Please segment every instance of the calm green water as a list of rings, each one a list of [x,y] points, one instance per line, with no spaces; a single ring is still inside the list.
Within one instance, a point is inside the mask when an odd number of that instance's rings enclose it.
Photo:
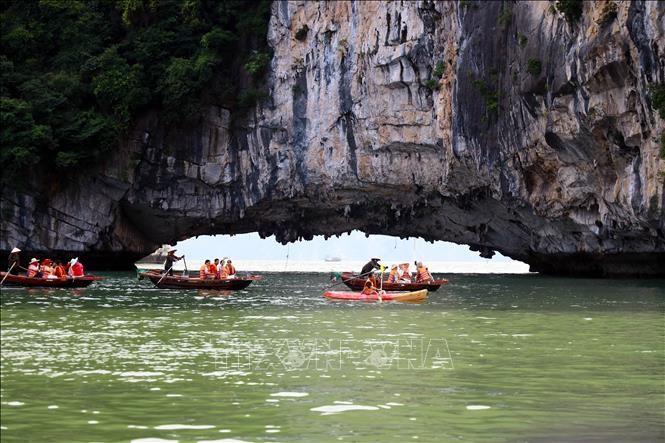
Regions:
[[[143,442],[246,441],[250,442],[401,441],[501,442],[508,441],[664,441],[665,432],[665,282],[661,280],[575,280],[528,276],[450,276],[451,284],[431,294],[424,304],[370,304],[327,301],[320,296],[329,283],[325,274],[270,274],[244,291],[218,296],[211,292],[157,290],[130,274],[115,274],[83,291],[3,289],[1,303],[1,442]]]

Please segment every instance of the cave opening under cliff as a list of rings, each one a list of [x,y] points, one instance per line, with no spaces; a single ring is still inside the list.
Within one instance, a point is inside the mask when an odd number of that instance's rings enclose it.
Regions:
[[[321,235],[316,236],[311,240],[299,240],[285,245],[278,242],[273,235],[262,239],[258,233],[252,233],[232,235],[202,235],[178,242],[175,246],[178,255],[184,255],[186,259],[184,263],[179,262],[176,268],[184,268],[186,262],[189,269],[196,268],[205,260],[231,258],[239,269],[255,271],[260,270],[280,272],[323,272],[349,270],[358,271],[370,258],[377,257],[381,259],[381,263],[388,267],[393,264],[407,262],[412,264],[416,261],[423,261],[431,272],[442,273],[528,273],[528,265],[497,253],[491,260],[481,257],[467,246],[443,241],[428,242],[421,238],[402,239],[385,235],[367,235],[359,230],[339,235],[327,238]],[[161,248],[156,251],[157,255],[162,252]]]

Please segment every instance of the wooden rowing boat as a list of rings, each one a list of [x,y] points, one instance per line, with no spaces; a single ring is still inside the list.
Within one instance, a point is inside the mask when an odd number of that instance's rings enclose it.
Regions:
[[[389,283],[386,281],[382,281],[382,289],[389,292],[394,291],[416,291],[426,289],[431,292],[438,290],[440,286],[448,284],[448,280],[444,279],[439,279],[428,282],[416,283]],[[366,278],[360,277],[350,272],[343,272],[341,275],[342,280],[351,290],[362,290],[366,281]]]
[[[381,297],[381,301],[392,301],[411,302],[422,301],[427,297],[428,291],[426,288],[418,291],[384,293]],[[367,295],[360,292],[336,291],[329,291],[322,294],[327,298],[341,300],[370,301],[379,301],[379,297],[375,294]]]
[[[34,287],[51,287],[74,288],[86,287],[95,281],[103,280],[105,278],[92,275],[87,275],[79,277],[69,277],[57,279],[37,278],[28,277],[19,275],[8,274],[5,272],[0,272],[0,280],[4,279],[3,285],[11,286]]]
[[[222,290],[237,290],[245,288],[255,281],[262,279],[259,275],[221,279],[202,279],[197,277],[181,276],[165,276],[158,271],[148,271],[138,273],[140,279],[147,278],[158,288],[173,289],[199,289]]]

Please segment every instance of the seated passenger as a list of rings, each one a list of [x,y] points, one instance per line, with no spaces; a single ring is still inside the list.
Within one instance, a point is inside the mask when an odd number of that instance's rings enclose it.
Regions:
[[[398,266],[394,263],[391,267],[387,282],[390,283],[397,283],[399,279]]]
[[[210,275],[210,266],[211,262],[208,258],[200,268],[199,271],[199,278],[203,279],[214,278],[215,274]]]
[[[41,276],[40,266],[39,262],[36,258],[32,258],[29,264],[27,271],[27,277],[32,278],[40,278]]]
[[[213,278],[218,279],[220,278],[219,273],[219,267],[218,269],[219,260],[217,257],[215,260],[214,258],[214,263],[209,263],[209,273]]]
[[[53,276],[56,278],[61,279],[66,277],[66,273],[65,269],[60,261],[58,261],[55,266]]]
[[[228,278],[235,278],[236,274],[236,270],[230,259],[229,259],[224,267],[226,271]]]
[[[225,261],[223,260],[219,267],[219,271],[218,274],[220,279],[227,279],[228,277],[228,273],[227,269],[225,265]]]
[[[428,268],[425,267],[421,261],[416,261],[418,262],[415,262],[417,269],[417,273],[416,282],[420,283],[429,282],[433,280],[433,276],[429,273]]]
[[[371,279],[368,279],[365,283],[363,290],[362,289],[361,294],[366,295],[374,295],[378,296],[378,292],[373,283]]]
[[[78,256],[77,258],[73,258],[70,262],[70,266],[68,271],[68,275],[71,277],[79,277],[84,276],[84,267],[81,262],[78,261]]]
[[[409,264],[407,263],[402,263],[400,266],[399,282],[402,282],[411,283],[412,281],[409,269]]]
[[[42,259],[41,266],[42,274],[42,278],[54,278],[56,277],[52,275],[54,272],[54,268],[52,267],[53,261],[47,258],[43,260]]]

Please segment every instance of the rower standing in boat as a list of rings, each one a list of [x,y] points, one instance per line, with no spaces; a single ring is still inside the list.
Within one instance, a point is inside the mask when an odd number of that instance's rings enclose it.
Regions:
[[[376,270],[380,270],[381,266],[379,263],[380,258],[371,258],[370,261],[363,266],[360,277],[370,278],[375,286],[378,282],[375,277],[373,271]]]
[[[167,254],[164,264],[164,270],[169,276],[173,276],[173,270],[174,262],[178,261],[184,257],[184,255],[183,255],[179,257],[175,256],[175,251],[178,250],[174,248],[170,248]]]
[[[366,276],[370,274],[374,269],[379,270],[380,268],[380,263],[379,265],[380,258],[371,258],[369,262],[364,265],[361,271],[361,276]]]
[[[19,275],[20,263],[20,255],[18,254],[22,251],[18,248],[14,247],[11,252],[8,259],[9,273],[13,275]]]

